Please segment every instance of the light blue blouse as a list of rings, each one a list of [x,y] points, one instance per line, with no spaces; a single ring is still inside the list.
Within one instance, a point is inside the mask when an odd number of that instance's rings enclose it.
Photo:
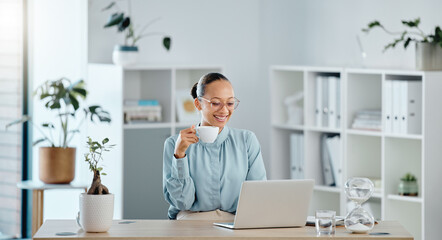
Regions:
[[[236,212],[237,205],[242,182],[246,180],[266,180],[266,173],[261,153],[260,145],[254,133],[247,130],[229,128],[225,126],[217,138],[214,143],[204,143],[201,141],[190,145],[186,152],[186,157],[177,160],[174,156],[175,145],[178,135],[170,137],[165,141],[163,159],[163,191],[165,199],[170,204],[168,215],[169,219],[175,219],[180,210],[201,211],[209,211],[217,209],[233,213]]]

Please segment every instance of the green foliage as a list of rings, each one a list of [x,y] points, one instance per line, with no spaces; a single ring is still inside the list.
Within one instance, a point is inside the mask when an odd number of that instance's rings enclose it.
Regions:
[[[153,23],[159,19],[155,19],[148,23],[141,29],[139,34],[137,35],[135,32],[134,26],[129,15],[119,10],[118,6],[117,6],[116,2],[112,2],[101,11],[105,11],[114,8],[118,11],[111,14],[107,22],[104,26],[104,28],[117,27],[118,32],[124,32],[125,36],[125,41],[124,46],[130,44],[130,46],[135,46],[138,40],[148,36],[155,35],[164,35],[163,33],[153,32],[149,33],[145,33],[145,29]],[[162,42],[165,49],[169,51],[171,46],[171,37],[165,35]],[[131,41],[131,43],[128,42]],[[130,5],[130,0],[129,3]]]
[[[410,173],[406,173],[401,179],[403,181],[405,181],[410,182],[415,181],[417,180],[415,176],[414,175]]]
[[[79,130],[85,119],[89,119],[92,123],[96,117],[101,122],[110,122],[111,120],[109,113],[105,111],[99,106],[90,106],[83,109],[84,117],[76,128],[71,129],[70,120],[75,119],[80,108],[82,101],[86,99],[88,93],[85,88],[85,84],[83,80],[80,80],[73,83],[68,78],[62,78],[55,80],[49,80],[38,86],[34,93],[43,103],[47,109],[56,113],[54,120],[56,120],[58,124],[47,122],[41,124],[41,129],[36,125],[34,125],[44,137],[35,141],[33,145],[36,145],[42,142],[48,142],[52,148],[56,146],[66,148],[73,137]],[[28,121],[32,123],[32,117],[25,115],[20,119],[10,123],[5,127],[7,128],[15,124],[23,123]],[[58,127],[61,128],[59,140],[61,141],[56,145],[53,135]],[[45,134],[42,129],[46,129],[49,134]]]
[[[101,175],[105,175],[107,174],[102,172],[103,168],[99,166],[99,162],[103,160],[102,156],[103,152],[107,152],[115,146],[114,144],[108,145],[109,140],[108,138],[104,138],[100,144],[98,141],[94,141],[89,137],[88,136],[87,146],[89,150],[90,151],[83,156],[85,156],[85,160],[89,165],[89,167],[90,171],[94,172],[95,171],[99,171]]]
[[[411,42],[423,42],[434,43],[438,45],[442,48],[442,32],[440,27],[436,25],[435,29],[434,34],[425,34],[419,27],[420,22],[420,18],[418,18],[410,21],[401,20],[403,25],[408,28],[402,32],[392,32],[386,29],[380,22],[376,20],[368,23],[367,28],[362,29],[363,32],[369,33],[372,29],[377,28],[381,28],[387,33],[391,35],[399,35],[400,37],[395,39],[390,43],[385,46],[383,52],[391,48],[395,48],[398,44],[403,43],[404,50],[408,47]]]

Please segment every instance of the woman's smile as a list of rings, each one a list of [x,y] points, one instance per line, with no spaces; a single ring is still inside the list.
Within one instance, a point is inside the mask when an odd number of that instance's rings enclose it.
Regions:
[[[214,115],[215,119],[220,122],[224,122],[228,119],[228,115]]]

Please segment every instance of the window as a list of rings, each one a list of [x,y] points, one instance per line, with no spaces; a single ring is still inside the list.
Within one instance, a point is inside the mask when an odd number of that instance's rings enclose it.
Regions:
[[[16,125],[10,128],[6,131],[4,126],[13,120],[21,117],[23,109],[23,54],[23,0],[0,0],[0,107],[0,239],[4,235],[16,236],[19,237],[21,232],[22,197],[21,190],[17,189],[16,184],[22,180],[22,129],[21,125]]]

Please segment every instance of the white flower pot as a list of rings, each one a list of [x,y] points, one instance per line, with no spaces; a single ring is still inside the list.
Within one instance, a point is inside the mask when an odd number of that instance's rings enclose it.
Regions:
[[[416,67],[418,70],[431,71],[438,70],[442,70],[442,48],[438,45],[434,43],[417,42],[416,45]]]
[[[112,58],[114,64],[123,66],[127,66],[136,64],[138,60],[138,47],[134,46],[115,45]]]
[[[105,232],[109,230],[112,224],[114,209],[114,194],[95,195],[91,195],[86,193],[80,193],[80,199],[79,204],[80,210],[77,217],[77,223],[84,231],[89,232]]]

